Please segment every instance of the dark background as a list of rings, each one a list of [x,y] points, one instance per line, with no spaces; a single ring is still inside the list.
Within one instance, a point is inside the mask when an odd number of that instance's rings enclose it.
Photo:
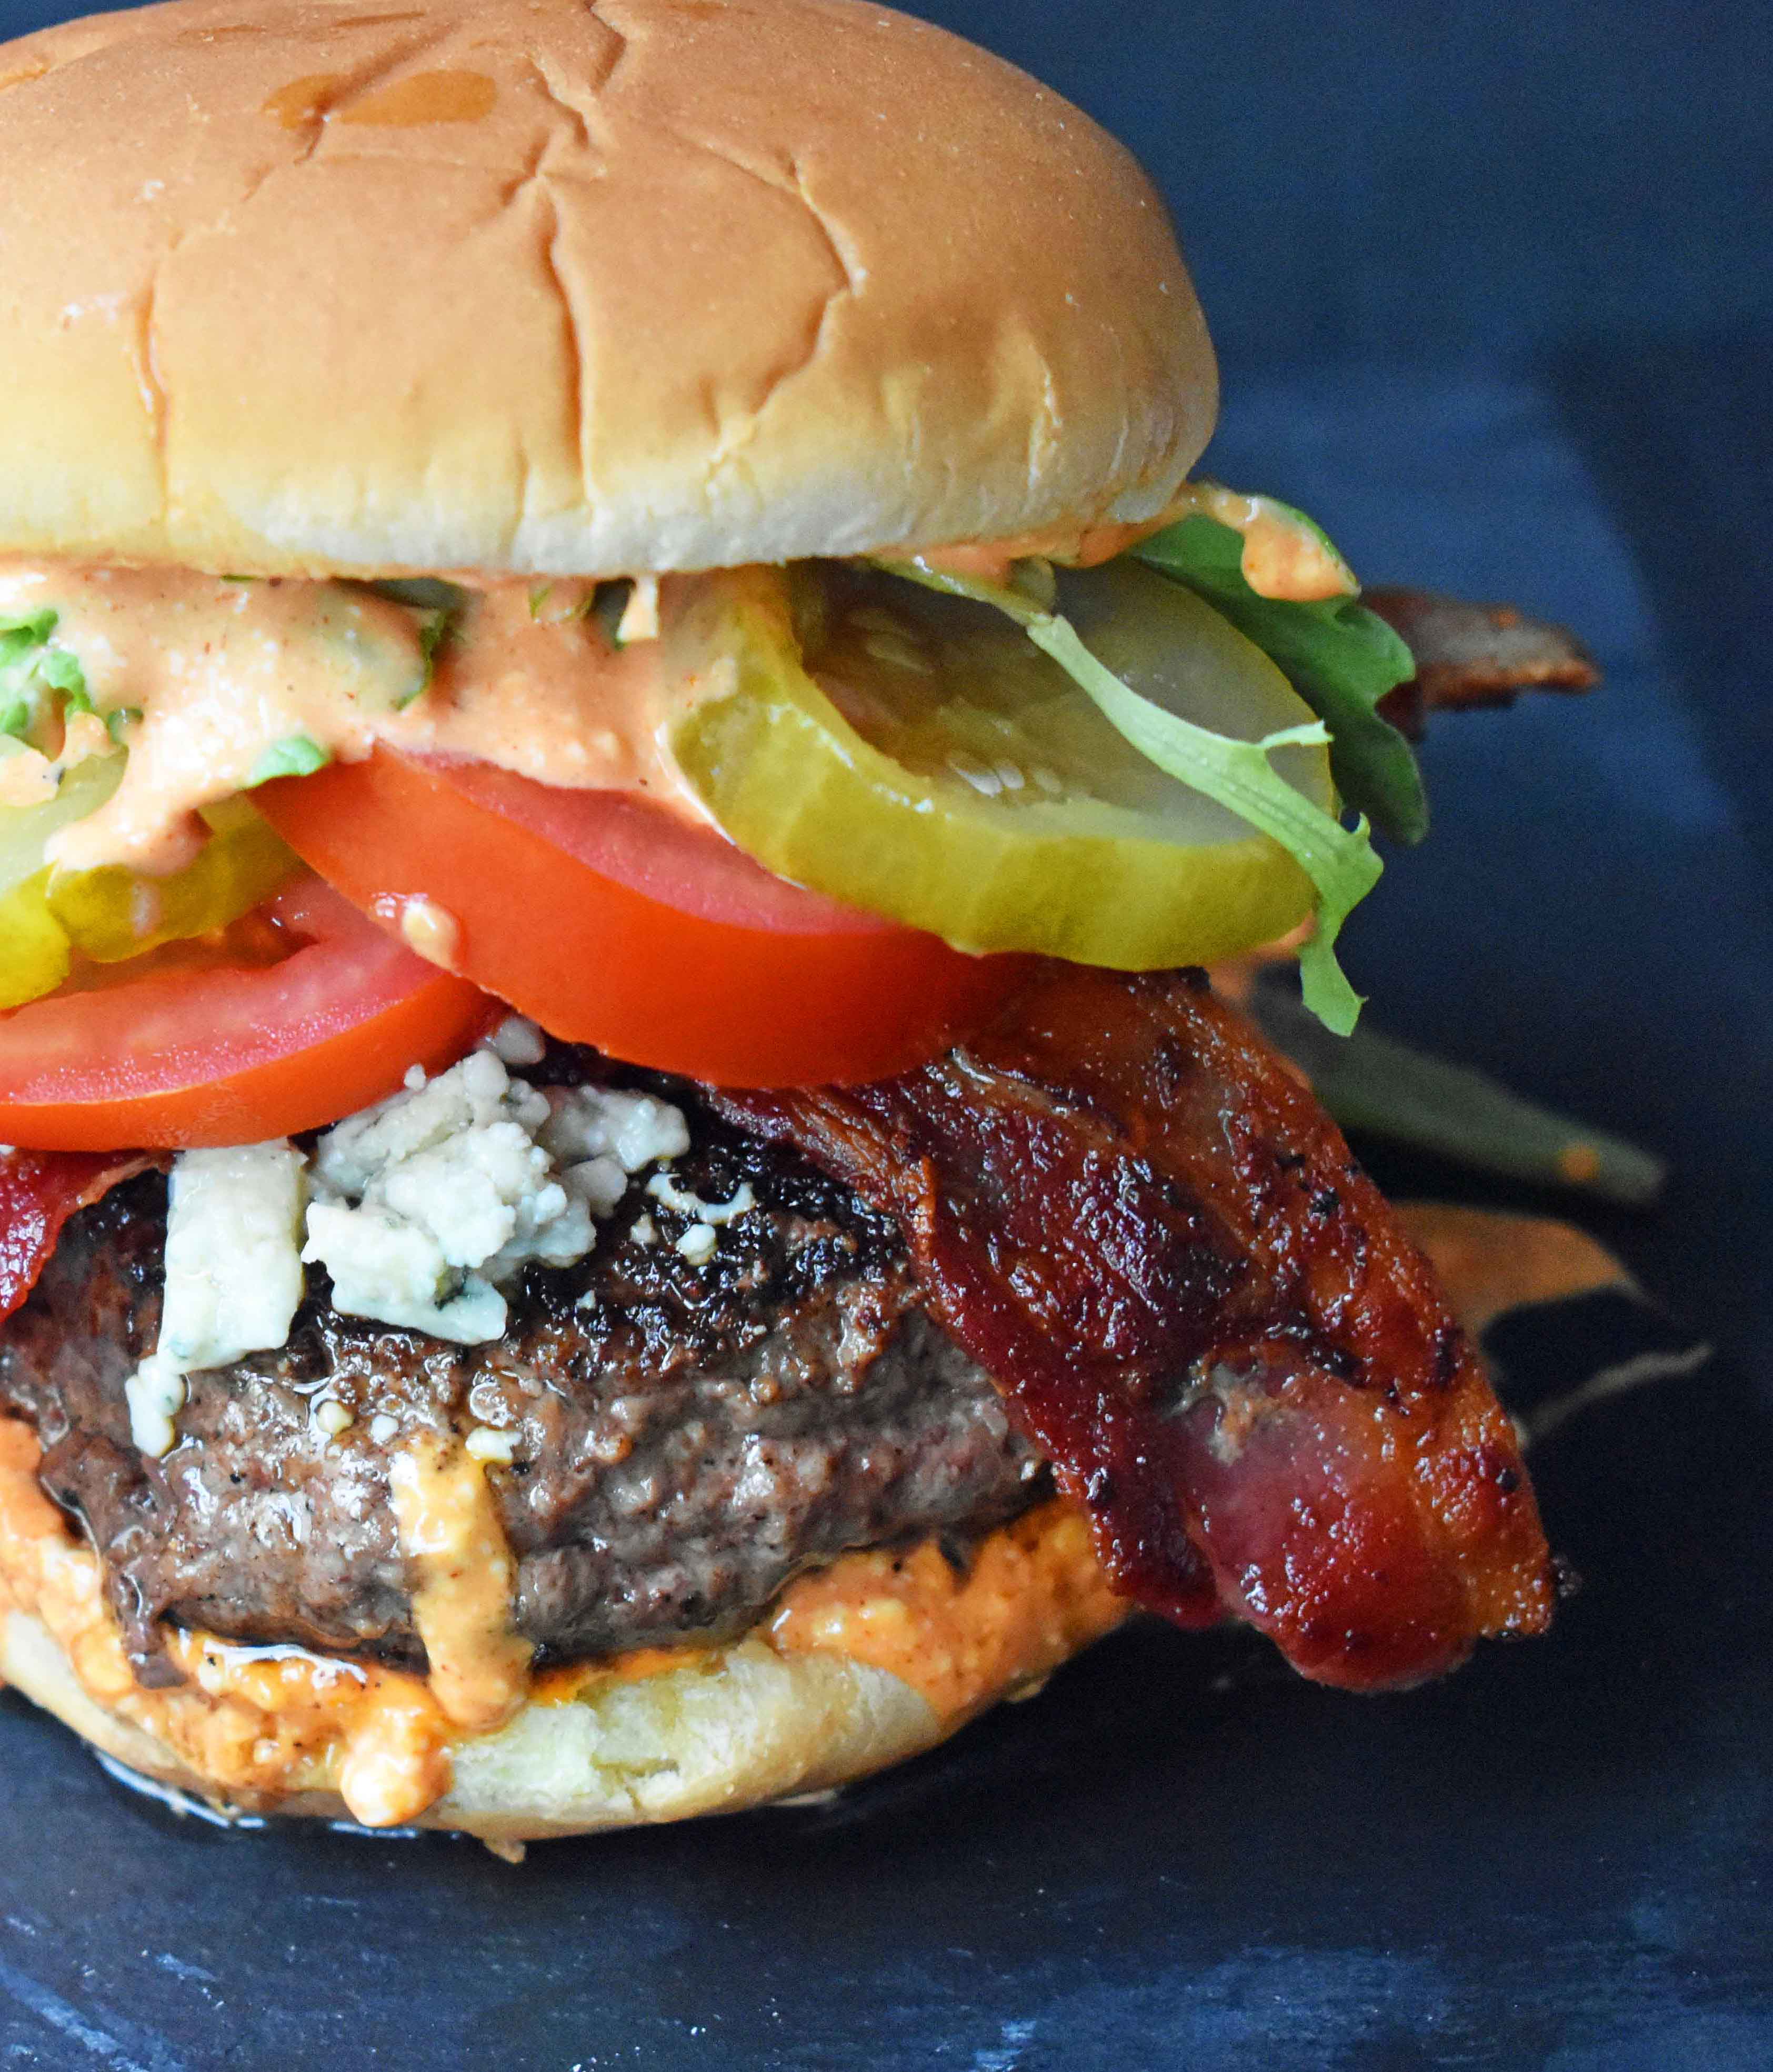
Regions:
[[[1773,317],[1773,121],[1768,116],[1773,14],[1749,0],[1660,6],[1652,0],[1327,0],[1327,4],[1197,6],[1183,0],[951,0],[914,10],[989,45],[1057,87],[1126,140],[1170,198],[1231,383],[1306,364],[1399,358],[1425,364],[1531,366],[1575,339],[1709,335]]]
[[[1213,471],[1313,509],[1364,574],[1508,598],[1578,627],[1608,671],[1602,694],[1450,724],[1428,749],[1436,835],[1394,868],[1350,934],[1350,964],[1380,1022],[1654,1145],[1675,1169],[1660,1212],[1586,1219],[1625,1252],[1668,1314],[1545,1322],[1496,1349],[1522,1397],[1606,1356],[1709,1338],[1722,1355],[1698,1378],[1623,1398],[1568,1425],[1536,1469],[1554,1538],[1588,1578],[1549,1643],[1488,1652],[1458,1679],[1405,1701],[1358,1704],[1289,1681],[1244,1640],[1129,1633],[1047,1692],[837,1807],[538,1851],[515,1873],[467,1844],[220,1834],[125,1799],[53,1728],[8,1700],[0,1718],[0,2062],[56,2067],[278,2066],[336,2057],[389,2066],[925,2067],[1018,2072],[1114,2068],[1544,2066],[1550,2072],[1761,2072],[1773,2062],[1773,1780],[1765,1327],[1773,1244],[1773,688],[1764,659],[1773,565],[1773,8],[1549,0],[1197,6],[1170,0],[947,0],[923,10],[1026,64],[1126,137],[1170,195],[1220,346],[1228,401]],[[1473,1190],[1456,1176],[1368,1147],[1382,1178],[1412,1191]],[[0,27],[48,18],[8,2]]]

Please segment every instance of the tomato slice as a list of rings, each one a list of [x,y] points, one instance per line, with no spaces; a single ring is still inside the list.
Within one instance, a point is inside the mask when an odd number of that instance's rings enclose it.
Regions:
[[[562,1039],[584,1042],[627,1061],[731,1086],[771,1086],[865,1079],[927,1060],[989,1016],[1015,981],[1021,960],[968,956],[927,934],[837,904],[772,876],[714,831],[700,829],[630,794],[549,787],[484,764],[409,757],[382,747],[366,760],[262,787],[254,799],[287,842],[358,906],[392,920],[403,902],[421,897],[446,910],[452,966]]]
[[[173,956],[134,974],[127,965],[100,967],[100,984],[64,990],[0,1018],[0,1140],[33,1149],[100,1151],[121,1146],[171,1148],[249,1143],[324,1125],[396,1090],[409,1066],[442,1067],[459,1055],[489,1022],[488,1001],[473,987],[414,956],[318,879],[303,876],[260,911],[275,926],[266,956]]]

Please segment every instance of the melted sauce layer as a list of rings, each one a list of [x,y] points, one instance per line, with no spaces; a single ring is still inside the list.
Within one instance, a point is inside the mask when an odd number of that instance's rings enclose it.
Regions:
[[[423,615],[360,585],[320,581],[229,579],[183,570],[76,569],[0,561],[0,618],[55,611],[54,643],[74,655],[101,713],[130,714],[126,771],[109,803],[52,837],[48,860],[62,870],[176,870],[195,853],[197,810],[249,789],[270,771],[313,767],[315,759],[362,760],[381,742],[409,752],[471,758],[557,787],[637,791],[695,824],[706,822],[664,744],[673,722],[709,692],[717,672],[669,665],[670,643],[640,636],[690,610],[713,577],[673,577],[637,586],[620,647],[588,610],[594,584],[504,582],[474,590],[433,655]],[[1016,559],[1037,554],[1084,566],[1109,558],[1166,524],[1198,512],[1241,533],[1244,574],[1269,598],[1316,599],[1351,594],[1355,579],[1315,527],[1273,500],[1198,483],[1151,524],[1063,528],[1015,541],[952,546],[924,557],[936,567],[1004,582]],[[471,120],[482,80],[476,74],[434,73],[400,82],[340,120]],[[282,88],[266,111],[295,126],[323,117],[335,79],[318,74]],[[53,791],[48,763],[37,755],[15,758],[0,782]],[[93,736],[84,753],[109,747],[98,720],[74,722]]]
[[[438,1681],[286,1647],[242,1647],[198,1632],[168,1632],[169,1649],[192,1681],[182,1689],[147,1691],[137,1685],[102,1588],[100,1562],[41,1492],[36,1480],[39,1445],[24,1423],[0,1418],[0,1602],[39,1618],[69,1657],[81,1686],[99,1704],[163,1741],[219,1794],[249,1810],[269,1811],[291,1793],[335,1790],[361,1825],[386,1827],[414,1820],[450,1788],[453,1749],[467,1730],[448,1714]],[[783,1655],[834,1651],[897,1674],[926,1697],[946,1728],[1011,1690],[1031,1687],[1078,1647],[1120,1622],[1128,1606],[1109,1590],[1091,1552],[1082,1512],[1055,1501],[988,1538],[965,1578],[931,1545],[909,1554],[854,1553],[792,1585],[762,1636]],[[533,1701],[552,1706],[594,1697],[599,1688],[708,1664],[719,1651],[694,1645],[636,1651],[611,1661],[550,1669],[534,1679]],[[461,1550],[476,1535],[479,1502],[459,1487],[445,1459],[440,1479],[422,1478],[422,1507],[443,1540]],[[439,1667],[450,1637],[419,1618]],[[476,1614],[469,1623],[482,1640],[491,1622]],[[460,1711],[464,1686],[457,1683],[449,1700]]]
[[[670,720],[706,689],[705,676],[672,673],[657,640],[616,648],[586,606],[592,586],[557,582],[541,591],[513,582],[473,593],[431,666],[425,653],[422,615],[360,586],[302,581],[234,582],[177,569],[83,569],[0,562],[0,618],[56,610],[55,643],[75,655],[100,710],[132,712],[126,772],[109,803],[54,837],[50,860],[69,870],[116,864],[144,871],[176,869],[191,853],[192,813],[250,787],[270,752],[298,739],[342,760],[361,760],[380,742],[413,753],[469,757],[558,787],[634,790],[701,825],[706,819],[680,781],[663,739]],[[692,601],[701,578],[683,578],[664,584],[661,608],[667,620]]]
[[[67,1655],[80,1687],[98,1704],[165,1744],[220,1794],[249,1810],[268,1810],[289,1793],[331,1790],[339,1791],[354,1818],[369,1826],[394,1826],[415,1818],[448,1789],[452,1774],[448,1750],[453,1729],[419,1678],[324,1659],[298,1651],[238,1648],[198,1633],[168,1633],[169,1647],[191,1680],[184,1688],[146,1691],[136,1684],[117,1624],[103,1594],[101,1564],[91,1548],[74,1536],[35,1481],[39,1447],[27,1425],[0,1418],[0,1605],[37,1618]]]
[[[1266,496],[1240,494],[1211,482],[1185,483],[1170,508],[1147,523],[1055,527],[1006,541],[956,545],[919,552],[917,558],[948,574],[1006,586],[1015,561],[1035,557],[1079,569],[1098,565],[1190,516],[1204,516],[1242,536],[1241,569],[1246,582],[1259,596],[1283,601],[1316,602],[1356,594],[1360,587],[1353,574],[1321,532],[1302,515]]]
[[[430,1692],[450,1720],[471,1732],[490,1732],[512,1718],[527,1694],[533,1646],[512,1631],[512,1614],[518,1573],[482,1463],[460,1448],[424,1441],[393,1460],[389,1471],[393,1501],[412,1592],[414,1624],[430,1663]]]
[[[1030,1689],[1084,1646],[1119,1625],[1133,1607],[1113,1590],[1092,1550],[1086,1515],[1080,1506],[1057,1498],[989,1536],[963,1577],[932,1542],[905,1553],[881,1551],[855,1554],[792,1585],[766,1630],[770,1644],[784,1655],[833,1651],[893,1673],[924,1696],[947,1729],[1005,1694]]]

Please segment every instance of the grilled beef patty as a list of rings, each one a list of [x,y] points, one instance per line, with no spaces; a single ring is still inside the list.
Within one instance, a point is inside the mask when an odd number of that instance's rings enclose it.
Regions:
[[[29,1301],[0,1336],[0,1404],[30,1419],[43,1442],[43,1486],[91,1535],[142,1679],[175,1679],[156,1630],[164,1618],[253,1643],[293,1642],[422,1668],[388,1485],[390,1458],[416,1434],[495,1426],[513,1435],[512,1462],[487,1470],[520,1568],[516,1624],[549,1659],[574,1659],[743,1630],[800,1568],[855,1547],[983,1531],[1019,1511],[1042,1489],[1038,1457],[1009,1426],[998,1392],[924,1311],[897,1227],[792,1153],[766,1145],[691,1108],[692,1149],[673,1169],[680,1185],[718,1201],[749,1181],[759,1206],[723,1229],[714,1256],[697,1267],[674,1248],[686,1222],[632,1186],[589,1258],[569,1269],[526,1268],[503,1341],[467,1348],[337,1314],[316,1271],[286,1348],[191,1377],[175,1450],[157,1462],[133,1446],[123,1384],[158,1336],[167,1182],[146,1174],[73,1219]],[[350,1426],[330,1439],[315,1413],[334,1401],[352,1413]]]

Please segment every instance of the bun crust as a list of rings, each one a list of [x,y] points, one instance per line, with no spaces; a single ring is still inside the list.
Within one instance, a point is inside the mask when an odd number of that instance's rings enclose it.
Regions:
[[[0,48],[0,552],[249,573],[637,574],[1013,536],[1059,525],[1149,520],[1164,508],[1207,439],[1217,400],[1211,347],[1159,199],[1126,153],[1084,116],[1007,64],[936,28],[859,0],[425,0],[397,11],[323,0],[178,0],[47,30]]]

